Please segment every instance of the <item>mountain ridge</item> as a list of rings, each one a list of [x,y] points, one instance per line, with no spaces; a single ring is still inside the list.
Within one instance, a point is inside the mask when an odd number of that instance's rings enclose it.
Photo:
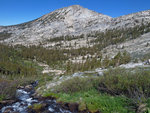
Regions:
[[[71,5],[71,6],[60,8],[55,10],[43,15],[44,16],[41,16],[35,19],[29,20],[29,21],[16,24],[12,25],[5,25],[7,26],[3,25],[0,25],[0,27],[11,27],[20,25],[32,22],[37,20],[45,16],[57,11],[60,10],[67,8],[72,8],[70,7],[74,8],[79,7],[77,8],[81,7],[80,8],[88,9],[88,10],[90,9],[86,8],[85,8],[79,5]],[[95,13],[104,15],[104,14],[94,11],[95,10],[90,10],[91,11]],[[113,18],[107,15],[105,16],[107,16],[111,18]]]
[[[70,7],[79,7],[83,8],[85,7],[83,7],[79,5],[71,5],[71,6],[60,8],[52,11],[48,13],[43,15],[43,16],[39,16],[37,19],[33,19],[26,22],[24,22],[12,25],[0,25],[0,27],[11,27],[24,24],[31,22],[43,17],[44,16],[50,14],[51,13],[55,11],[59,10]],[[105,16],[108,16],[113,19],[120,18],[126,16],[133,15],[133,14],[145,12],[150,11],[150,9],[146,10],[140,11],[139,12],[135,12],[124,15],[123,15],[116,17],[112,17],[108,15]],[[102,13],[97,12],[93,10],[90,11],[92,11],[99,14],[102,14]],[[91,10],[87,8],[86,8],[85,9]],[[103,14],[103,15],[104,15],[105,14]]]
[[[34,19],[24,22],[16,24],[8,25],[0,25],[0,27],[10,27],[19,25],[24,24],[30,22],[31,22],[38,19],[42,17],[45,15],[50,14],[52,12],[63,9],[64,8],[72,7],[77,6],[84,8],[85,7],[82,6],[80,5],[71,5],[71,6],[60,8],[52,11],[48,13],[43,15],[43,16],[40,16],[35,19]],[[107,16],[111,17],[113,19],[122,17],[134,14],[139,13],[150,11],[150,9],[146,10],[140,11],[139,12],[135,12],[123,15],[116,17],[112,17],[108,15]],[[90,10],[97,13],[102,14],[102,13],[94,11],[94,10],[89,9]],[[89,8],[85,8],[86,9],[87,9]],[[103,15],[104,15],[104,14],[103,13]]]
[[[105,30],[114,29],[123,29],[130,28],[134,27],[138,25],[139,26],[143,24],[146,24],[150,22],[150,10],[143,11],[126,15],[115,18],[93,11],[78,5],[74,5],[72,6],[66,7],[58,9],[54,11],[40,17],[34,20],[20,24],[16,25],[8,26],[0,26],[0,33],[3,34],[4,32],[10,34],[6,39],[2,38],[1,42],[7,43],[15,45],[17,44],[30,45],[37,45],[44,40],[50,39],[56,37],[71,35],[77,36],[83,34],[87,34],[94,31],[104,32]]]

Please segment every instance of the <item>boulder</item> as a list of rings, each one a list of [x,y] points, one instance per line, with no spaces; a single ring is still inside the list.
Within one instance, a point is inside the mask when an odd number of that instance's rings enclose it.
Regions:
[[[18,86],[17,89],[24,89],[24,86]]]
[[[25,88],[26,91],[30,91],[34,88],[33,87],[32,85],[29,85],[25,86]]]

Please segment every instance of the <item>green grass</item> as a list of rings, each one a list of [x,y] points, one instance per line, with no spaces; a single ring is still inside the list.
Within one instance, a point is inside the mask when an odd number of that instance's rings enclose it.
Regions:
[[[89,76],[83,77],[75,77],[71,79],[65,81],[61,83],[61,84],[54,88],[53,92],[49,92],[49,91],[45,92],[43,96],[48,97],[56,97],[58,101],[72,103],[76,102],[80,104],[79,108],[81,111],[87,109],[93,112],[95,112],[98,110],[102,112],[103,113],[124,113],[133,112],[137,110],[141,105],[146,104],[148,105],[144,109],[148,110],[149,107],[150,109],[150,88],[149,90],[150,84],[150,73],[149,69],[145,68],[126,69],[120,68],[116,68],[118,69],[111,69],[104,73],[104,76],[96,77]]]
[[[4,98],[4,96],[2,95],[0,95],[0,100],[1,102]]]
[[[150,108],[150,98],[148,98],[146,102],[147,103],[147,107]]]
[[[131,103],[131,100],[123,96],[111,96],[107,94],[103,94],[99,93],[96,89],[92,89],[88,91],[84,91],[73,93],[74,94],[64,93],[60,93],[56,94],[52,93],[48,93],[44,94],[45,97],[49,96],[58,97],[57,102],[63,102],[74,103],[78,103],[79,105],[79,110],[82,111],[87,109],[92,112],[101,111],[99,112],[106,113],[134,113],[134,110],[133,110],[129,107]]]

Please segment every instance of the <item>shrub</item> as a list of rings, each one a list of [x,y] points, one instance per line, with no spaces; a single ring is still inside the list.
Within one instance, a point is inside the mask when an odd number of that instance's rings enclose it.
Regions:
[[[43,112],[43,108],[46,107],[42,104],[35,103],[37,104],[34,104],[28,107],[28,112],[31,113],[42,113]]]
[[[142,99],[146,97],[150,96],[150,71],[142,71],[130,72],[124,69],[113,69],[115,70],[110,70],[107,72],[106,72],[104,76],[100,79],[98,87],[99,90],[102,91],[113,94],[114,95],[122,95],[122,94],[127,96],[128,97]]]
[[[42,104],[34,104],[33,107],[34,110],[40,110],[42,108]]]
[[[59,92],[70,93],[74,93],[75,92],[88,90],[92,88],[93,88],[93,86],[97,83],[95,82],[96,78],[95,79],[93,78],[88,78],[74,77],[74,78],[67,80],[63,82],[58,86],[56,87],[56,91]]]
[[[15,97],[16,87],[16,83],[11,81],[7,80],[0,79],[0,97],[1,99],[0,100],[14,98]]]
[[[1,79],[0,77],[0,100],[9,99],[14,99],[15,97],[16,91],[18,86],[23,85],[24,86],[31,83],[32,82],[34,82],[32,81],[36,79],[34,78],[30,77],[32,78],[26,77],[25,79],[24,77],[20,79],[19,77],[18,80],[5,80],[8,78],[4,79]]]

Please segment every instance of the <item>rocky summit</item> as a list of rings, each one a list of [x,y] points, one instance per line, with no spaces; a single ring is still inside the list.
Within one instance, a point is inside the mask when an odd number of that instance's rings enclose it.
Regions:
[[[12,33],[9,39],[5,40],[7,42],[15,43],[15,44],[24,42],[25,41],[31,43],[34,41],[35,42],[42,40],[46,38],[47,39],[59,36],[66,35],[78,35],[84,33],[91,32],[89,31],[99,30],[103,31],[104,29],[108,28],[109,24],[110,23],[112,18],[108,16],[89,10],[78,5],[73,5],[75,6],[66,7],[55,11],[45,15],[37,19],[30,22],[25,23],[17,25],[11,26],[1,27],[0,30],[1,34],[3,32]]]

